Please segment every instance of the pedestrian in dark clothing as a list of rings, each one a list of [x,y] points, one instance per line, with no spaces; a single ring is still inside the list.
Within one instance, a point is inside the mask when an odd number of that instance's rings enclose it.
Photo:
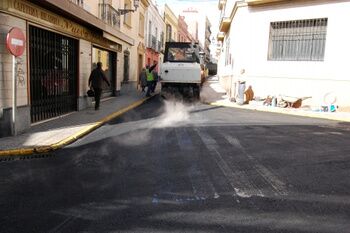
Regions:
[[[143,68],[140,74],[139,78],[139,82],[142,89],[142,92],[145,92],[145,88],[147,85],[147,77],[146,70],[147,69]]]
[[[156,62],[153,66],[149,67],[149,65],[146,66],[147,82],[147,91],[146,96],[148,97],[152,96],[149,94],[151,94],[153,87],[154,82],[154,78],[152,72],[152,71],[157,65],[157,64]]]
[[[95,106],[95,110],[97,110],[99,109],[100,101],[102,90],[102,81],[105,81],[109,87],[110,85],[110,83],[106,77],[102,69],[102,63],[98,61],[97,66],[91,73],[89,79],[89,86],[94,90]]]

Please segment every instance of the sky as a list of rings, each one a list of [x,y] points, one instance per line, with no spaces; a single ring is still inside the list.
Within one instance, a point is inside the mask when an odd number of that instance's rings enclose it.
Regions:
[[[191,8],[196,9],[206,15],[212,25],[211,29],[212,33],[212,37],[216,38],[216,37],[218,30],[219,24],[220,12],[218,8],[218,0],[152,0],[155,1],[159,5],[163,5],[166,3],[172,10],[175,14],[176,15],[181,15],[181,12],[185,9]]]

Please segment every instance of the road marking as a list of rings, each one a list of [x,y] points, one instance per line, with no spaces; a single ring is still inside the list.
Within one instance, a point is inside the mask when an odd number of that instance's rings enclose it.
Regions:
[[[263,165],[256,159],[246,151],[246,149],[242,146],[240,142],[237,138],[230,135],[228,135],[222,132],[219,132],[229,143],[243,152],[243,153],[249,160],[252,164],[253,168],[263,177],[265,181],[269,183],[275,191],[276,192],[281,195],[287,195],[287,189],[286,184],[282,181],[268,169]]]
[[[68,217],[62,222],[49,231],[51,233],[61,232],[62,228],[63,228],[68,224],[74,220],[75,220],[75,217],[74,216],[70,216]]]
[[[205,171],[201,168],[198,154],[196,154],[196,148],[188,132],[187,128],[176,128],[175,131],[178,144],[180,149],[186,153],[182,154],[188,154],[193,155],[189,159],[193,160],[188,162],[190,165],[187,174],[191,183],[193,193],[196,199],[202,199],[213,198],[217,196],[215,188],[210,178]]]
[[[241,170],[234,166],[229,166],[222,156],[219,151],[219,146],[214,138],[213,138],[207,133],[197,128],[195,130],[198,134],[202,141],[213,157],[217,165],[225,176],[236,195],[240,197],[263,196],[262,192],[252,183],[249,180],[245,172]]]

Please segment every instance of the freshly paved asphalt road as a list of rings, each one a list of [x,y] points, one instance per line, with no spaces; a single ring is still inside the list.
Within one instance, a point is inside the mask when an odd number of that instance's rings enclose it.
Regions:
[[[86,233],[137,232],[177,232],[181,233],[204,232],[228,232],[265,233],[288,232],[337,233],[350,232],[350,125],[346,123],[244,110],[203,105],[190,106],[161,101],[156,97],[142,106],[107,124],[75,143],[52,154],[31,158],[0,162],[0,232]]]

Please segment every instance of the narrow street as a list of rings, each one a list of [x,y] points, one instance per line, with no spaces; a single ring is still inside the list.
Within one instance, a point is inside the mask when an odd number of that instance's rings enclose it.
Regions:
[[[0,232],[15,233],[43,232],[47,233],[90,232],[108,233],[113,232],[177,232],[181,233],[204,232],[235,232],[273,233],[280,232],[341,233],[350,232],[350,144],[350,125],[346,123],[230,108],[218,107],[201,104],[185,104],[163,100],[156,96],[143,105],[110,122],[82,139],[61,150],[45,155],[35,156],[0,162]]]

